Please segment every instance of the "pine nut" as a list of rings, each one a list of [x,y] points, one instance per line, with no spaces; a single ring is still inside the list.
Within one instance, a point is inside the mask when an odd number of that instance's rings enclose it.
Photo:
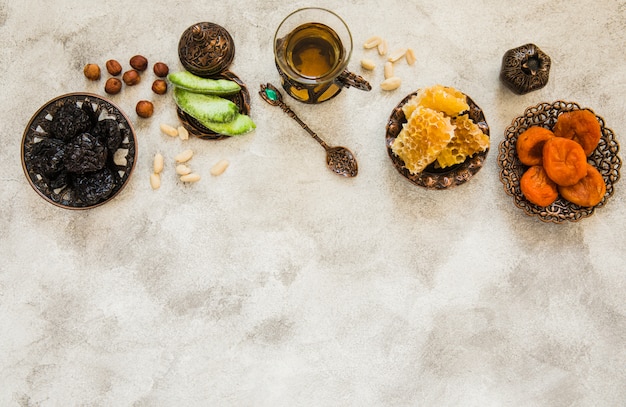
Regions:
[[[188,140],[189,138],[189,133],[187,129],[183,126],[179,126],[177,129],[179,137],[182,140]]]
[[[393,63],[404,57],[407,51],[407,50],[403,48],[404,49],[399,49],[390,54],[388,61]]]
[[[373,61],[369,59],[362,59],[361,62],[362,69],[363,68],[367,70],[374,70],[376,66],[374,62],[375,61]]]
[[[156,153],[154,157],[153,164],[153,170],[155,174],[160,174],[162,171],[164,167],[164,158],[162,154],[158,153]]]
[[[383,56],[384,55],[387,53],[388,47],[387,42],[386,40],[382,40],[378,45],[377,48],[379,55]]]
[[[406,53],[405,58],[406,56],[406,60],[409,65],[413,65],[416,61],[416,57],[413,49],[409,48]]]
[[[152,173],[150,176],[150,184],[153,190],[159,189],[160,187],[161,182],[160,179],[160,175],[156,173]]]
[[[191,169],[187,166],[183,164],[180,164],[176,166],[176,173],[179,175],[186,175],[191,173]]]
[[[160,126],[160,130],[165,134],[171,137],[176,137],[178,136],[178,132],[176,128],[167,124],[161,124]]]
[[[398,88],[401,84],[401,79],[398,77],[392,77],[384,80],[380,85],[383,90],[388,91],[394,90]]]
[[[386,62],[384,68],[384,74],[385,80],[394,76],[393,71],[393,63],[391,62]]]
[[[182,152],[175,156],[175,161],[181,163],[183,163],[189,161],[193,156],[193,151],[189,149]]]
[[[365,41],[364,45],[362,46],[366,49],[370,49],[378,46],[382,40],[382,38],[378,36],[374,36]]]
[[[222,174],[226,169],[229,165],[229,163],[227,160],[223,159],[224,160],[221,160],[212,167],[210,171],[211,175],[218,176]]]
[[[195,173],[189,173],[191,174],[182,175],[179,179],[183,182],[189,183],[198,182],[200,179],[201,178],[199,174]]]

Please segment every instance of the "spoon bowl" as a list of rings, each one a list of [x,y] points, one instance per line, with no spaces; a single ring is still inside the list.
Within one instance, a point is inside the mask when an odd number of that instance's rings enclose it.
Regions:
[[[331,147],[326,148],[327,156],[327,166],[336,173],[348,177],[355,177],[358,173],[358,165],[353,153],[349,149],[339,146]]]

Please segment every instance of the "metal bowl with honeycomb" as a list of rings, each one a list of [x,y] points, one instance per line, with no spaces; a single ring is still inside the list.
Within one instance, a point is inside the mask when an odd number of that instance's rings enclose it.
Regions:
[[[392,146],[407,121],[402,107],[421,91],[417,90],[409,94],[394,107],[386,125],[385,141],[388,154],[393,165],[400,174],[414,184],[427,189],[436,190],[449,189],[463,184],[470,180],[484,165],[489,149],[477,153],[467,158],[462,162],[445,168],[438,167],[436,161],[428,166],[422,171],[418,173],[411,173],[406,167],[404,161],[393,152]],[[489,136],[489,128],[482,109],[468,96],[464,94],[468,107],[467,113],[470,120],[477,125],[484,135]]]

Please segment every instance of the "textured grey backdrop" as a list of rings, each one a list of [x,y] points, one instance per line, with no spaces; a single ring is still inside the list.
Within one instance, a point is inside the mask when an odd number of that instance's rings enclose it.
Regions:
[[[625,1],[398,1],[159,1],[46,2],[0,0],[0,87],[3,101],[0,117],[0,406],[626,406],[625,192],[621,181],[612,199],[592,217],[575,224],[551,225],[526,216],[503,191],[496,159],[505,128],[530,105],[562,99],[595,109],[624,144],[626,7]],[[44,202],[29,186],[20,166],[20,140],[28,120],[43,103],[58,95],[81,90],[101,94],[104,81],[90,83],[82,77],[83,64],[117,58],[124,64],[137,53],[180,69],[176,47],[183,30],[199,21],[213,21],[229,29],[237,44],[232,69],[250,86],[255,133],[218,142],[170,139],[159,132],[159,123],[177,124],[171,96],[153,97],[149,88],[151,77],[111,98],[129,114],[136,128],[139,152],[136,169],[127,188],[110,203],[90,211],[66,211]],[[271,46],[274,29],[287,13],[307,4],[336,10],[350,25],[356,43],[350,68],[373,82],[371,93],[347,90],[329,103],[314,107],[291,103],[300,116],[331,143],[349,146],[359,158],[360,175],[353,179],[338,178],[325,168],[323,150],[280,110],[264,104],[256,93],[260,83],[277,82]],[[392,109],[408,92],[437,83],[453,86],[470,95],[483,109],[491,128],[492,146],[485,166],[470,183],[448,191],[425,191],[406,181],[392,166],[385,149],[383,129]],[[512,95],[497,79],[504,51],[532,41],[553,58],[552,76],[546,88],[523,96]],[[361,72],[358,61],[364,57],[378,58],[360,46],[371,35],[385,36],[391,48],[414,47],[419,61],[413,66],[396,65],[402,88],[389,94],[379,90],[383,64],[373,73]],[[186,147],[197,152],[190,165],[204,176],[197,185],[181,185],[174,175],[172,157]],[[149,185],[152,155],[159,150],[167,157],[162,189],[153,192]],[[155,116],[147,121],[136,118],[133,104],[142,97],[155,101]],[[222,158],[232,163],[222,177],[210,177],[209,168]]]

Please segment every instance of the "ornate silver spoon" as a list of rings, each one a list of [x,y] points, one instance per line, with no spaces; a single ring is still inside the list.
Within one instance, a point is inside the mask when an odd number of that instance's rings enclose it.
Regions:
[[[358,165],[354,154],[347,148],[339,146],[330,146],[326,143],[301,120],[283,101],[281,92],[271,84],[261,85],[260,95],[268,104],[279,107],[292,118],[318,142],[326,150],[327,162],[327,167],[337,174],[348,177],[355,177],[358,173]]]

